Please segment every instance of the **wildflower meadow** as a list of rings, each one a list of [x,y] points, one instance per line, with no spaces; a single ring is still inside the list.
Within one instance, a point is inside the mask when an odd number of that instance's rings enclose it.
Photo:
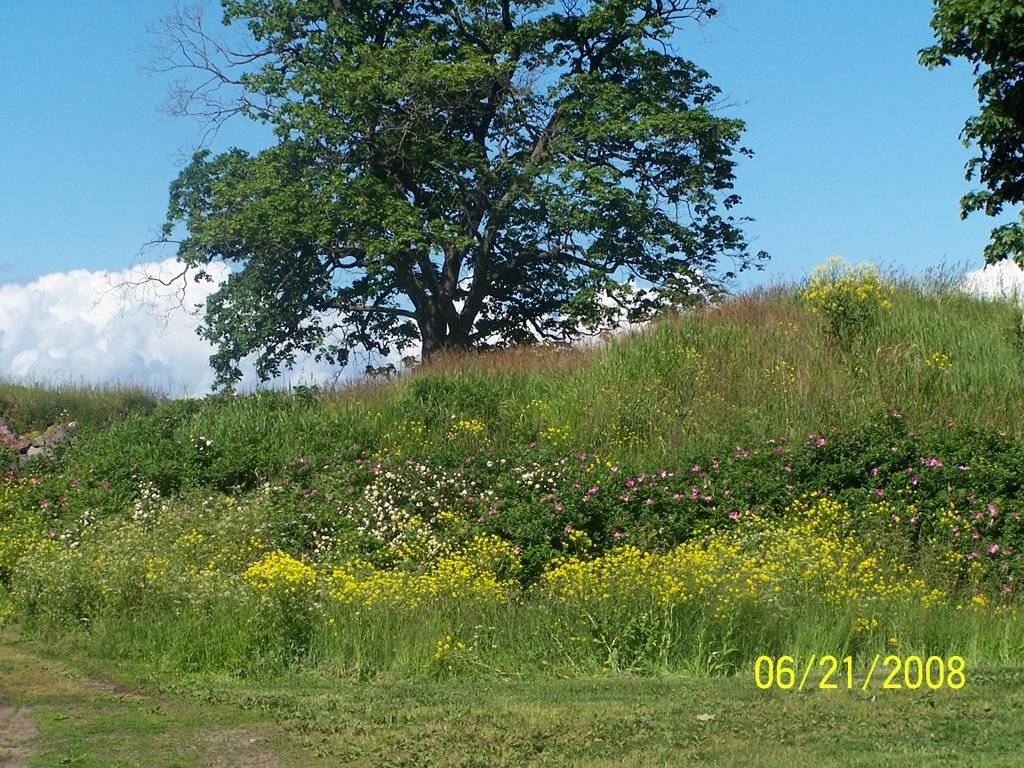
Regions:
[[[589,350],[520,349],[444,362],[389,384],[369,383],[338,392],[308,388],[173,401],[134,392],[71,393],[57,388],[2,385],[2,409],[24,430],[41,429],[69,408],[83,411],[74,443],[0,481],[0,620],[41,637],[72,638],[108,658],[143,662],[155,670],[258,676],[296,669],[355,679],[493,679],[638,674],[726,675],[749,671],[759,656],[829,654],[866,666],[877,653],[963,657],[971,667],[1024,664],[1024,443],[1024,345],[1016,306],[966,297],[944,283],[884,278],[876,269],[830,263],[797,288],[779,288],[692,311]]]

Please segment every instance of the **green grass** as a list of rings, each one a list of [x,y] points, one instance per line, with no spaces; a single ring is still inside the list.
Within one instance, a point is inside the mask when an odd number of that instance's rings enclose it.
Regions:
[[[865,694],[842,691],[795,694],[759,691],[746,674],[727,679],[629,679],[550,681],[535,684],[479,683],[337,687],[324,683],[246,691],[243,701],[276,714],[289,730],[304,731],[307,744],[349,765],[517,766],[521,765],[654,766],[700,765],[721,766],[831,766],[1010,765],[1018,758],[1022,727],[1013,717],[1024,704],[1020,673],[995,673],[977,681],[969,692]]]
[[[272,395],[232,401],[166,401],[140,389],[0,384],[0,410],[25,432],[67,416],[88,425],[115,426],[109,441],[133,442],[152,414],[183,421],[189,432],[208,436],[225,452],[256,450],[247,475],[222,479],[252,481],[278,473],[300,448],[309,456],[332,457],[354,444],[371,451],[398,448],[416,457],[444,453],[452,418],[482,420],[490,447],[499,452],[517,449],[545,434],[566,448],[650,464],[762,440],[767,436],[857,427],[882,407],[899,407],[915,430],[947,419],[988,426],[1016,435],[1024,429],[1024,364],[1020,311],[1007,301],[988,301],[962,295],[946,283],[923,284],[905,281],[898,286],[890,309],[849,348],[834,343],[827,322],[794,300],[792,288],[765,289],[742,295],[714,308],[688,312],[590,350],[525,349],[441,359],[412,376],[387,385],[355,386],[335,392],[299,389],[283,408]],[[948,367],[941,371],[927,363],[935,353],[948,356]],[[413,441],[405,429],[410,422],[422,423],[426,432]],[[152,449],[152,435],[138,449]]]
[[[49,425],[75,420],[84,429],[105,427],[132,414],[149,414],[166,398],[145,388],[126,385],[103,386],[70,383],[57,386],[40,382],[28,383],[0,380],[0,413],[18,433],[22,434],[40,430]]]
[[[234,402],[167,401],[140,390],[124,388],[26,386],[0,382],[0,411],[26,433],[67,417],[87,426],[113,426],[92,452],[114,451],[115,442],[142,453],[154,449],[153,435],[140,435],[155,412],[182,425],[173,436],[203,434],[226,453],[253,452],[244,473],[205,478],[227,485],[272,477],[301,450],[309,457],[335,457],[354,444],[371,451],[400,449],[408,456],[443,454],[453,417],[483,421],[490,447],[499,452],[517,449],[543,435],[567,449],[606,454],[637,463],[658,463],[762,440],[767,436],[853,428],[884,407],[899,407],[915,430],[947,419],[988,426],[1016,435],[1024,429],[1024,356],[1020,336],[1020,312],[1006,301],[986,301],[964,296],[947,287],[903,285],[876,327],[849,350],[838,347],[829,336],[827,323],[795,302],[790,289],[770,289],[741,296],[716,308],[686,313],[588,351],[518,350],[440,360],[411,377],[385,386],[362,386],[334,392],[300,390],[283,408],[271,395]],[[927,363],[935,353],[948,356],[948,368],[941,371]],[[425,426],[419,440],[408,439],[409,422]]]
[[[203,764],[164,733],[191,733],[210,718],[231,734],[257,729],[281,765],[750,765],[878,765],[1010,765],[1019,742],[1024,623],[1019,579],[1024,578],[1024,347],[1020,310],[1007,302],[965,298],[946,281],[901,279],[881,303],[839,316],[786,287],[756,291],[582,350],[522,349],[442,359],[394,383],[172,401],[134,390],[0,385],[1,411],[25,433],[68,418],[83,424],[70,447],[0,487],[0,623],[19,623],[24,640],[6,642],[7,673],[70,662],[79,678],[112,677],[141,690],[136,700],[99,699],[80,684],[51,699],[44,684],[0,688],[0,694],[35,713],[37,763],[153,765]],[[875,654],[967,659],[968,685],[958,691],[759,691],[752,677],[758,656],[852,655],[861,680]],[[117,735],[127,746],[115,755],[102,747]],[[299,743],[302,758],[274,752]]]
[[[21,709],[39,731],[26,745],[32,750],[29,765],[128,766],[381,766],[750,766],[1015,766],[1024,732],[1024,674],[1019,670],[967,669],[967,684],[960,690],[819,690],[808,686],[804,692],[757,689],[752,668],[729,678],[635,677],[518,682],[480,681],[351,683],[316,674],[286,675],[270,682],[190,676],[158,677],[137,667],[117,668],[102,660],[83,658],[65,650],[60,661],[8,636],[0,647],[0,699]]]
[[[231,704],[200,704],[117,682],[98,671],[97,665],[66,651],[59,660],[36,646],[14,641],[9,630],[0,637],[0,714],[0,760],[9,757],[13,764],[44,767],[69,765],[87,768],[184,768],[188,766],[219,766],[226,768],[269,765],[300,768],[330,765],[303,748],[298,734],[291,735],[263,714]],[[105,668],[105,673],[117,675],[117,671]]]

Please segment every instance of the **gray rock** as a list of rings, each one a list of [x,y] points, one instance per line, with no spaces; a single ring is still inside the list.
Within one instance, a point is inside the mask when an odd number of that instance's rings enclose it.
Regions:
[[[74,421],[66,425],[60,424],[50,428],[40,435],[31,439],[18,436],[6,420],[0,418],[0,433],[5,447],[12,449],[18,454],[16,463],[10,465],[7,469],[12,470],[22,467],[33,459],[52,456],[54,447],[64,444],[69,441],[72,435],[71,430],[74,426]]]
[[[58,425],[48,431],[42,436],[44,440],[44,444],[50,446],[63,444],[72,436],[67,426],[62,425]]]
[[[18,466],[19,468],[24,466],[33,460],[40,456],[45,455],[45,448],[35,446],[31,446],[26,452],[19,455],[18,460]]]

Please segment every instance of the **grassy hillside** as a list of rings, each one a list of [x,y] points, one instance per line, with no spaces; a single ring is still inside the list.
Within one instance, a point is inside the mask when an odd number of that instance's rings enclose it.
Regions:
[[[0,615],[33,631],[70,637],[109,657],[140,660],[159,670],[270,674],[289,667],[359,678],[477,678],[604,674],[621,671],[715,673],[749,670],[760,655],[852,655],[862,677],[876,654],[963,657],[971,664],[1024,664],[1024,627],[1019,584],[1024,546],[1024,388],[1021,314],[1012,304],[967,298],[937,281],[891,283],[871,271],[847,272],[832,264],[803,287],[758,291],[583,350],[527,349],[442,360],[399,381],[327,392],[310,389],[172,401],[132,391],[67,391],[0,385],[2,411],[25,432],[58,420],[79,419],[76,441],[52,459],[0,484]]]

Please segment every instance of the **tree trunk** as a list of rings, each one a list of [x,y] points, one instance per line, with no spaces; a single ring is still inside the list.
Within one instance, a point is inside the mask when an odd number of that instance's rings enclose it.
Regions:
[[[439,312],[426,318],[418,318],[418,325],[421,333],[422,345],[422,361],[425,362],[437,353],[445,351],[463,352],[472,349],[469,334],[465,328],[450,328]]]

